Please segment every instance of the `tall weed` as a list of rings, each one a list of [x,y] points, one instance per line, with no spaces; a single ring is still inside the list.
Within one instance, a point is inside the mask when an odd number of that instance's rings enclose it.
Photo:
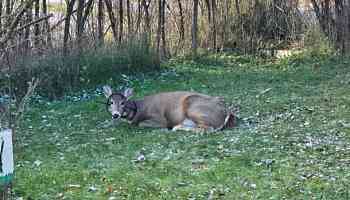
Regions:
[[[23,95],[27,86],[27,82],[34,77],[40,78],[41,82],[37,92],[41,95],[52,99],[60,97],[67,93],[82,89],[93,87],[97,85],[106,83],[107,79],[117,81],[121,79],[121,74],[129,74],[137,72],[144,72],[153,71],[159,69],[159,64],[157,61],[155,52],[150,45],[145,42],[135,41],[117,46],[106,46],[84,51],[81,55],[73,54],[68,56],[64,56],[58,53],[47,56],[43,58],[26,58],[16,64],[9,76],[4,76],[0,77],[0,84],[5,87],[10,81],[17,95]]]
[[[312,57],[326,56],[326,57],[330,55],[335,53],[335,50],[330,41],[324,34],[321,30],[319,26],[315,25],[309,27],[304,36],[304,46],[308,55]]]

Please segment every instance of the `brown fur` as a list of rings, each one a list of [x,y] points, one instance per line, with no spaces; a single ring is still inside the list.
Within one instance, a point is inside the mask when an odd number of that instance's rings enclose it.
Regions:
[[[132,124],[142,126],[165,128],[170,128],[174,130],[220,130],[224,128],[229,128],[234,126],[234,116],[226,107],[222,98],[218,97],[214,97],[194,92],[177,91],[175,92],[166,92],[144,97],[144,99],[134,101],[137,106],[137,112],[131,121]],[[126,100],[130,102],[132,100]]]

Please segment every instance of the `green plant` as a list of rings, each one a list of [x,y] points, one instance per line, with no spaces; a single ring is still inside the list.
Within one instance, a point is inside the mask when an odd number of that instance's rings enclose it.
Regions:
[[[312,57],[327,56],[332,54],[336,51],[335,50],[329,39],[328,39],[320,29],[320,27],[315,25],[311,25],[306,32],[304,38],[304,45],[306,48],[306,52]]]
[[[79,56],[75,54],[64,56],[57,53],[41,58],[24,58],[21,62],[17,62],[15,67],[10,76],[12,83],[16,88],[15,92],[19,94],[24,94],[27,81],[31,80],[32,76],[40,79],[41,83],[38,89],[40,95],[52,98],[57,98],[69,93],[83,89],[87,89],[106,82],[111,79],[117,83],[121,79],[121,74],[129,74],[137,72],[144,72],[153,71],[159,69],[159,64],[156,62],[154,50],[146,42],[135,41],[119,46],[107,46],[85,51]],[[0,77],[0,82],[6,82],[5,77]]]

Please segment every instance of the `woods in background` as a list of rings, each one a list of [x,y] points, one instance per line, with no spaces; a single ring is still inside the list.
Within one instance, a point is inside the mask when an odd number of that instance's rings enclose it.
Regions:
[[[326,36],[342,54],[348,54],[350,47],[350,11],[349,0],[225,0],[221,1],[213,0],[95,0],[20,0],[0,0],[0,33],[1,63],[6,66],[11,62],[16,62],[17,57],[30,56],[41,56],[53,51],[58,52],[63,55],[79,54],[88,49],[100,47],[109,44],[125,44],[131,41],[144,41],[156,50],[159,60],[181,53],[194,52],[199,48],[218,50],[235,50],[245,53],[255,53],[261,50],[272,50],[286,48],[292,43],[296,43],[302,39],[305,31],[311,23],[317,23]]]
[[[322,31],[324,32],[328,39],[332,41],[335,45],[336,49],[340,50],[342,54],[348,53],[350,49],[350,0],[311,0],[312,4],[320,26]]]

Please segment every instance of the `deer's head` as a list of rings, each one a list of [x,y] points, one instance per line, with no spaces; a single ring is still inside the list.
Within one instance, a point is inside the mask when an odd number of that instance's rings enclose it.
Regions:
[[[106,95],[107,101],[106,103],[107,109],[112,115],[112,118],[116,120],[127,115],[127,105],[126,107],[129,98],[133,95],[133,90],[132,88],[128,88],[123,91],[119,92],[113,92],[112,88],[109,86],[104,86],[103,89],[105,97]]]

